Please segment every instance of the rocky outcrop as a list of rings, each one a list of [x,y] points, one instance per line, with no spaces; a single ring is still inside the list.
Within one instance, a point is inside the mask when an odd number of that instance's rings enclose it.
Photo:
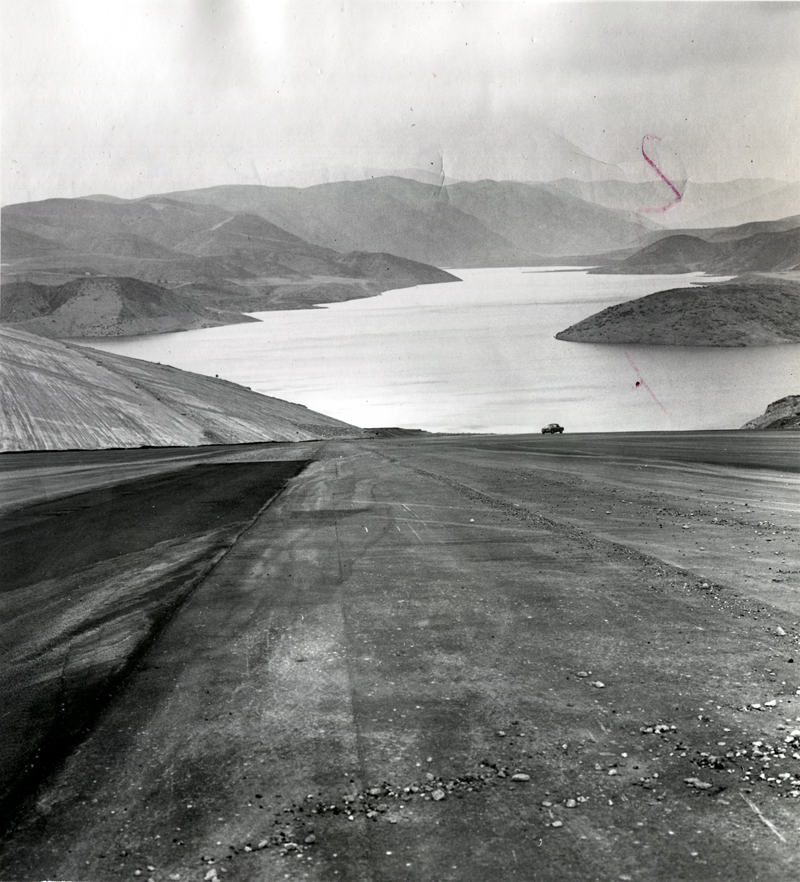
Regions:
[[[744,429],[777,429],[800,430],[800,395],[790,395],[769,404],[764,413],[741,427]]]

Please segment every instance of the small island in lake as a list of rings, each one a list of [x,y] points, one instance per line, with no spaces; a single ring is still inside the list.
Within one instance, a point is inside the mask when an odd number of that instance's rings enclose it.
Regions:
[[[800,282],[793,278],[770,275],[748,274],[729,281],[659,292],[605,309],[556,334],[556,338],[563,341],[588,343],[734,347],[800,343]]]

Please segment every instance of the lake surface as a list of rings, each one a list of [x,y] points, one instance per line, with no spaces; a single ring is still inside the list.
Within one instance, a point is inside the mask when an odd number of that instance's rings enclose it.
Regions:
[[[800,391],[800,345],[740,348],[628,346],[567,343],[553,339],[557,332],[605,307],[658,291],[713,279],[697,274],[674,276],[611,276],[564,270],[506,268],[453,270],[464,282],[419,286],[311,310],[257,313],[260,323],[135,338],[79,341],[97,348],[230,380],[263,393],[293,401],[362,427],[397,426],[452,432],[530,432],[557,421],[570,431],[737,429],[774,400]]]

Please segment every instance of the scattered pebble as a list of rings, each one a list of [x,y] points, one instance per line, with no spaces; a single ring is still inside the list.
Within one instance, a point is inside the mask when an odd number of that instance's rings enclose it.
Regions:
[[[596,688],[603,688],[606,686],[605,685],[602,681],[598,680],[593,682],[590,684]]]
[[[555,828],[559,828],[563,826],[563,822],[559,820],[555,820],[551,822],[551,826]]]
[[[511,780],[517,782],[525,782],[530,781],[530,775],[523,773],[517,773],[511,776]]]
[[[711,783],[703,782],[699,778],[696,777],[684,778],[684,781],[687,784],[698,789],[704,790],[709,789],[713,786]]]
[[[782,627],[778,626],[775,631],[776,635],[779,636],[786,636],[786,632]]]

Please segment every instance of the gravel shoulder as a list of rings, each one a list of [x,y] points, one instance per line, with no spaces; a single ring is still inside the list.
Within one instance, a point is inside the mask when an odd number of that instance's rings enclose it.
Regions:
[[[669,438],[599,440],[584,436],[532,439],[470,438],[326,443],[199,584],[147,652],[86,739],[29,800],[9,831],[0,854],[0,879],[377,880],[535,878],[546,880],[791,880],[800,876],[800,687],[797,615],[797,467],[797,443],[729,432],[727,462],[719,462],[723,441],[673,436],[685,454],[669,459]]]

